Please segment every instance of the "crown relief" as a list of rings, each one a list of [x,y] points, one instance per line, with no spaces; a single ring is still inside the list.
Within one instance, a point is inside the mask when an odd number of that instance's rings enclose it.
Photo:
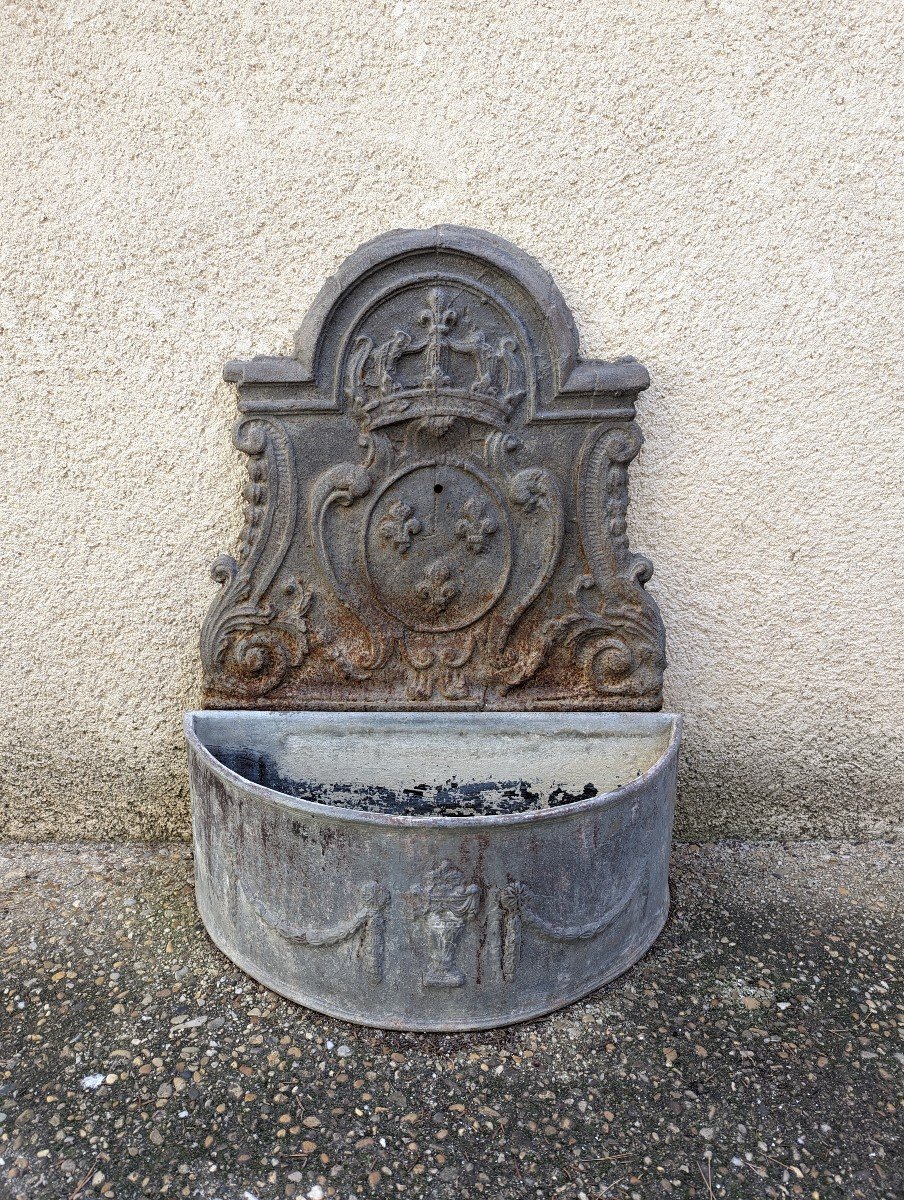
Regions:
[[[526,393],[524,374],[518,342],[511,334],[489,341],[485,331],[473,320],[467,307],[458,306],[443,287],[427,288],[424,305],[409,328],[396,328],[390,337],[377,345],[371,337],[361,333],[355,340],[345,373],[345,397],[368,430],[420,417],[439,419],[470,418],[502,429]]]

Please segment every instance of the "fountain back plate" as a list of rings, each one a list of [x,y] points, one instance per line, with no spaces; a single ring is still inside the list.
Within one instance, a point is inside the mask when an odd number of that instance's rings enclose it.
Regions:
[[[665,640],[657,606],[644,587],[653,572],[649,560],[630,551],[626,531],[629,464],[642,446],[634,405],[649,376],[634,358],[599,363],[579,359],[576,327],[560,292],[537,262],[500,238],[466,228],[388,233],[356,251],[322,289],[298,334],[294,356],[228,363],[224,377],[238,384],[240,413],[233,440],[249,459],[245,527],[236,557],[221,556],[212,569],[221,587],[202,629],[205,708],[323,709],[658,710],[661,706]]]

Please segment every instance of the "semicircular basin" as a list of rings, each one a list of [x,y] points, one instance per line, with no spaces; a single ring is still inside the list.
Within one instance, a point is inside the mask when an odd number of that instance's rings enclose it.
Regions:
[[[680,717],[663,713],[459,712],[271,712],[209,710],[185,715],[189,754],[198,906],[211,938],[234,962],[269,988],[303,1005],[342,1019],[396,1030],[447,1031],[487,1028],[537,1017],[580,998],[629,968],[651,944],[665,923]]]

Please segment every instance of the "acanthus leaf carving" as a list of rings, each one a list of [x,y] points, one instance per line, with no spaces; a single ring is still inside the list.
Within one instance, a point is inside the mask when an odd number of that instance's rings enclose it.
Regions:
[[[631,553],[627,536],[628,466],[639,452],[644,438],[634,423],[626,427],[590,431],[578,468],[577,493],[580,500],[579,518],[582,539],[591,571],[589,579],[583,578],[570,590],[576,608],[561,618],[565,644],[573,646],[588,683],[596,691],[652,700],[657,708],[661,702],[662,674],[665,664],[665,633],[658,607],[644,586],[654,573],[651,561],[644,556]],[[596,611],[586,611],[580,596],[595,589],[601,601]]]
[[[274,591],[271,586],[286,557],[295,531],[297,500],[295,467],[291,442],[280,422],[270,419],[243,417],[235,424],[234,445],[250,457],[249,480],[245,488],[245,524],[236,557],[221,554],[211,566],[211,575],[222,587],[204,623],[200,644],[208,691],[232,691],[246,698],[259,698],[277,689],[311,650],[307,616],[314,595],[310,587],[292,576]]]
[[[313,596],[312,591],[293,577],[284,584],[272,603],[236,605],[222,622],[213,662],[214,675],[227,679],[249,696],[263,696],[273,691],[284,682],[292,669],[299,666],[309,652],[311,644],[310,633],[306,619]]]
[[[387,445],[370,442],[368,465],[345,462],[329,468],[314,481],[308,506],[309,522],[319,562],[338,600],[360,621],[362,633],[369,644],[364,657],[357,657],[330,637],[326,653],[337,664],[344,678],[361,681],[367,679],[388,660],[401,629],[384,618],[372,601],[366,583],[360,549],[352,538],[348,543],[341,541],[342,525],[330,526],[330,514],[335,507],[350,511],[371,493],[374,483],[373,471],[388,451]]]
[[[523,590],[514,589],[509,604],[500,606],[491,628],[489,643],[497,663],[494,680],[502,695],[507,694],[533,677],[546,661],[554,641],[545,642],[535,634],[530,649],[509,647],[509,640],[520,619],[542,594],[551,580],[559,561],[564,541],[564,505],[557,481],[549,471],[538,467],[528,467],[514,474],[509,481],[509,494],[514,505],[523,511],[525,521],[543,532],[538,562],[533,560]]]

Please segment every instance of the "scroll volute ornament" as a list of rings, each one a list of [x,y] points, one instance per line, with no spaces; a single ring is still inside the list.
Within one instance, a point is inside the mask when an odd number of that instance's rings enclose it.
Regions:
[[[250,458],[245,527],[237,556],[219,558],[212,569],[222,588],[203,625],[202,652],[207,707],[319,708],[659,709],[665,637],[656,604],[645,588],[653,566],[630,550],[627,537],[628,467],[643,442],[634,418],[636,395],[650,383],[645,369],[632,358],[593,363],[579,359],[577,331],[563,298],[539,264],[507,242],[476,230],[444,227],[387,234],[359,249],[325,285],[298,334],[295,356],[228,363],[224,377],[238,384],[240,416],[234,442]]]

